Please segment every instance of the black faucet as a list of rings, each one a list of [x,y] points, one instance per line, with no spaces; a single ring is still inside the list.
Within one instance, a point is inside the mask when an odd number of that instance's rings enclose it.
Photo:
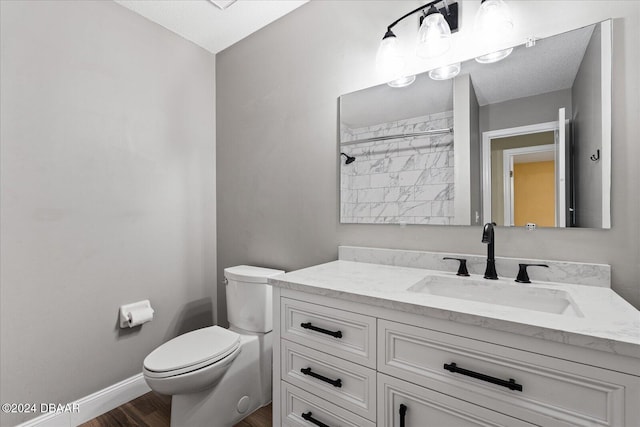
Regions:
[[[496,224],[495,222],[485,223],[482,236],[482,243],[487,243],[488,247],[487,262],[485,271],[484,276],[485,279],[497,280],[498,276],[495,267],[494,242],[494,227]]]

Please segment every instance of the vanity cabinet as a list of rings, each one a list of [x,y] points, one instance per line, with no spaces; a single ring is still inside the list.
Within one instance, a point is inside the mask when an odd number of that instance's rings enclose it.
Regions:
[[[376,371],[320,351],[290,342],[286,340],[281,340],[282,379],[288,383],[304,389],[316,395],[325,400],[340,406],[366,419],[375,420]]]
[[[274,385],[274,425],[297,426],[386,426],[390,427],[461,426],[640,426],[640,376],[638,360],[599,351],[591,350],[439,319],[287,289],[274,288],[274,312],[279,319],[274,330],[274,378],[280,378]]]
[[[280,424],[273,424],[291,427],[307,427],[311,425],[320,425],[316,422],[322,422],[329,426],[358,427],[376,427],[374,422],[360,417],[309,392],[283,381],[281,391],[282,405],[282,420]]]
[[[289,341],[299,343],[307,347],[316,349],[373,369],[376,369],[376,318],[341,309],[335,309],[330,307],[288,298],[282,298],[280,303],[281,309],[281,337]]]
[[[378,377],[378,421],[380,426],[416,426],[425,427],[429,426],[440,427],[448,426],[463,427],[492,426],[517,427],[531,426],[535,425],[502,414],[495,411],[476,406],[459,399],[380,373]]]
[[[282,382],[281,395],[282,425],[376,426],[376,317],[290,298],[283,297],[277,302],[280,319],[279,369]],[[307,392],[307,396],[301,396],[300,390]],[[334,409],[341,408],[341,412]]]
[[[626,426],[624,418],[625,406],[632,406],[637,404],[639,381],[638,377],[504,346],[391,321],[380,319],[378,323],[378,370],[386,374],[427,387],[484,407],[541,425],[558,426]]]

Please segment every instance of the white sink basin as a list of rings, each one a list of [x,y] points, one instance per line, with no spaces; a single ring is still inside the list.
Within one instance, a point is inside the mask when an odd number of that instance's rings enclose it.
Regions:
[[[568,316],[583,317],[581,312],[566,291],[538,287],[527,284],[522,284],[512,281],[477,279],[454,276],[446,276],[430,275],[406,290],[412,292],[473,301],[483,303],[506,306]]]

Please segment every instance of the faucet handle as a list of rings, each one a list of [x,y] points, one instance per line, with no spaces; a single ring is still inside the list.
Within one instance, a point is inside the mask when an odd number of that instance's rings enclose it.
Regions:
[[[443,260],[455,260],[459,261],[459,267],[457,272],[456,275],[461,276],[470,276],[470,275],[467,270],[466,263],[467,260],[463,258],[448,257],[444,257]]]
[[[527,267],[532,266],[544,267],[548,268],[549,266],[545,264],[519,264],[519,271],[517,277],[514,281],[521,283],[531,283],[527,271]]]

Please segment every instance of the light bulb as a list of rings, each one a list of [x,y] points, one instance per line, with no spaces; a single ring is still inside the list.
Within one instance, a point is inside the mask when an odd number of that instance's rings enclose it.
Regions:
[[[483,0],[475,18],[475,29],[477,36],[477,40],[482,44],[484,49],[499,49],[502,42],[510,34],[513,29],[513,20],[508,5],[502,0]],[[514,48],[496,50],[490,53],[475,58],[478,63],[486,64],[500,61],[510,55]]]
[[[501,50],[477,57],[474,59],[479,63],[483,64],[487,64],[496,62],[500,61],[508,56],[513,52],[513,48],[509,48],[507,49]]]
[[[408,86],[413,83],[416,79],[416,75],[412,75],[408,76],[404,76],[388,82],[387,85],[394,88],[400,88]]]
[[[419,57],[428,58],[438,56],[446,52],[451,47],[451,29],[441,13],[437,12],[432,12],[424,18],[418,33],[418,42],[416,52]]]
[[[461,63],[454,63],[456,64],[451,64],[435,69],[429,71],[429,77],[434,80],[445,80],[450,79],[456,76],[460,73],[461,67]]]
[[[379,74],[387,81],[391,81],[401,77],[404,69],[405,63],[398,41],[395,35],[389,30],[385,35],[380,44],[376,58],[376,67]]]

